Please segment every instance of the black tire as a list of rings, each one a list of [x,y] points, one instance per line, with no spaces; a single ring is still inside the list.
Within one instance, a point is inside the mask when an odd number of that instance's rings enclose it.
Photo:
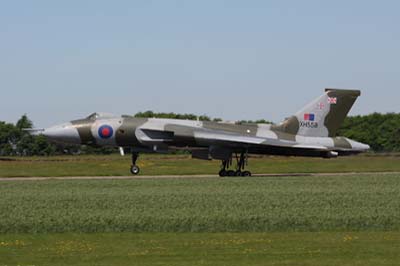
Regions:
[[[236,172],[232,170],[229,170],[227,173],[228,176],[230,177],[234,177],[236,174]]]
[[[242,176],[247,177],[251,177],[251,172],[247,171],[244,171],[242,174]]]
[[[133,175],[138,175],[140,172],[140,168],[138,166],[134,165],[132,165],[130,170]]]
[[[238,169],[235,173],[235,176],[240,177],[242,176],[242,172],[239,170]]]
[[[227,174],[226,170],[222,170],[219,172],[219,176],[222,177],[228,176],[227,175]]]

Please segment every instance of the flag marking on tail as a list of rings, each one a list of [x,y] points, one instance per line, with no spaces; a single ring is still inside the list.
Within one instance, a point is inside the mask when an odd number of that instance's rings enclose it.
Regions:
[[[321,109],[320,110],[324,109],[325,105],[325,104],[321,102],[317,104],[317,108]]]
[[[328,103],[331,104],[337,104],[337,97],[328,97]]]
[[[307,121],[315,121],[315,114],[311,113],[307,113],[305,114],[304,115],[304,120]]]

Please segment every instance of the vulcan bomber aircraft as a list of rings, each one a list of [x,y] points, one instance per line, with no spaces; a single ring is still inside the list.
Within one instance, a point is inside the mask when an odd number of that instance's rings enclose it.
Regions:
[[[208,160],[214,159],[222,162],[219,176],[251,176],[251,172],[246,170],[249,154],[259,154],[293,156],[307,156],[329,158],[360,153],[368,150],[369,146],[344,137],[337,137],[336,133],[356,100],[361,95],[359,90],[326,89],[324,93],[292,116],[286,119],[282,123],[274,125],[266,124],[241,124],[218,122],[169,119],[147,118],[138,118],[131,116],[115,116],[98,113],[94,113],[87,117],[38,131],[50,140],[67,144],[119,147],[121,152],[129,150],[132,154],[131,174],[138,175],[140,170],[136,163],[139,153],[156,152],[163,153],[173,149],[188,149],[191,153],[193,158]]]

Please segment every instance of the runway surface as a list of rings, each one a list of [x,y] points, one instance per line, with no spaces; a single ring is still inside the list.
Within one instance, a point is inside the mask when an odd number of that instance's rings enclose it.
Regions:
[[[0,181],[33,181],[56,180],[118,180],[141,179],[160,179],[183,178],[187,179],[194,178],[222,178],[217,175],[163,175],[153,176],[139,175],[137,176],[74,176],[70,177],[66,176],[62,177],[0,177]],[[299,173],[259,174],[255,174],[251,177],[280,177],[311,176],[341,176],[364,175],[375,175],[400,174],[400,172],[347,172],[343,173]],[[238,178],[236,177],[225,177],[228,178]]]

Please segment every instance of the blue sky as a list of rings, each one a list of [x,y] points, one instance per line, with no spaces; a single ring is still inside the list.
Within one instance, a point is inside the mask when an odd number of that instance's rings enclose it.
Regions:
[[[276,122],[292,114],[321,93],[325,87],[360,88],[363,94],[352,110],[352,114],[367,114],[373,112],[399,112],[400,84],[400,1],[394,1],[232,1],[209,0],[195,1],[21,1],[17,0],[0,2],[0,120],[14,122],[26,112],[37,126],[46,126],[84,116],[95,111],[130,114],[146,110],[203,114],[228,120],[265,118]]]

